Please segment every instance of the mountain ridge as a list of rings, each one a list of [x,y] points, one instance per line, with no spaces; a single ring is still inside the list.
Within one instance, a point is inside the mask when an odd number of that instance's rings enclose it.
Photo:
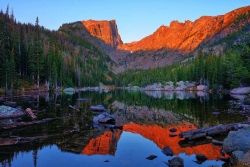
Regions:
[[[118,46],[118,49],[124,50],[124,49],[133,51],[144,50],[155,50],[163,48],[182,51],[185,53],[191,52],[196,49],[198,45],[202,43],[204,40],[208,40],[214,36],[217,33],[225,28],[233,22],[238,16],[247,12],[250,10],[250,6],[239,8],[225,14],[226,15],[210,16],[202,16],[193,22],[188,20],[183,23],[176,20],[172,21],[169,26],[161,26],[152,34],[142,39],[135,43],[130,43]]]
[[[112,70],[117,73],[125,71],[127,69],[144,69],[160,67],[184,60],[191,54],[195,56],[200,49],[205,52],[213,50],[213,54],[217,55],[222,52],[225,46],[222,42],[217,47],[211,48],[212,44],[217,42],[231,34],[238,31],[241,25],[233,26],[234,23],[240,15],[246,14],[250,13],[250,6],[243,7],[233,10],[223,15],[213,16],[202,16],[194,21],[187,20],[183,23],[176,20],[172,21],[169,26],[161,26],[153,33],[138,41],[134,41],[130,43],[123,43],[118,31],[118,28],[115,20],[93,20],[81,21],[82,27],[78,30],[82,36],[82,37],[87,39],[93,44],[106,53],[118,65]]]

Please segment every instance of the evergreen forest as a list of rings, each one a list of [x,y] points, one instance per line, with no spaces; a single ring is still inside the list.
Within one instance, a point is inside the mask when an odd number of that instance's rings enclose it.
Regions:
[[[113,73],[109,71],[108,63],[113,61],[110,58],[97,48],[84,39],[64,31],[51,31],[39,25],[39,18],[34,18],[35,25],[31,24],[24,24],[17,22],[14,16],[14,11],[9,12],[9,7],[7,7],[6,12],[1,11],[0,14],[0,85],[1,90],[18,89],[27,89],[32,87],[41,89],[46,86],[51,88],[64,87],[78,87],[98,85],[100,81],[105,84],[111,84],[113,75]]]
[[[108,85],[113,85],[120,87],[131,85],[144,86],[155,83],[164,83],[170,81],[176,82],[181,81],[193,81],[200,84],[204,84],[215,90],[226,88],[230,89],[237,87],[250,85],[250,26],[249,22],[250,14],[241,15],[233,24],[239,30],[231,34],[218,43],[225,43],[224,51],[218,55],[210,53],[203,53],[201,47],[196,58],[191,55],[184,61],[163,67],[145,70],[126,70],[125,72],[115,75],[110,67],[115,64],[107,55],[84,38],[73,33],[75,28],[65,29],[61,28],[57,31],[51,31],[39,25],[39,18],[34,18],[35,25],[31,24],[24,24],[16,21],[13,9],[10,13],[8,6],[5,12],[1,11],[0,16],[0,89],[3,90],[38,88],[40,89],[48,87],[54,89],[60,87],[78,87],[97,86],[101,83]]]

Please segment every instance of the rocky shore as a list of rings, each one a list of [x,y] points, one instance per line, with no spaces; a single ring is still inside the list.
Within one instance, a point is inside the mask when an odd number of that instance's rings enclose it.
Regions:
[[[230,131],[227,137],[223,142],[223,150],[227,153],[231,155],[232,159],[232,163],[239,163],[248,166],[250,166],[250,127],[244,129],[240,129],[236,131]]]

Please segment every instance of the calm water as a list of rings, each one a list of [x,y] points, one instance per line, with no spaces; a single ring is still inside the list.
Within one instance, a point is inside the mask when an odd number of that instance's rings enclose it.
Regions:
[[[60,120],[26,128],[11,131],[1,132],[0,137],[17,136],[23,137],[40,136],[46,136],[46,139],[39,141],[22,145],[4,147],[0,147],[0,166],[25,167],[50,167],[59,166],[64,167],[93,166],[113,166],[117,167],[130,166],[168,166],[164,163],[176,156],[183,158],[185,166],[189,167],[214,165],[227,166],[224,162],[216,160],[221,155],[220,151],[221,147],[213,145],[205,140],[200,140],[191,145],[183,141],[178,137],[169,138],[169,129],[174,127],[178,130],[176,134],[187,130],[221,124],[244,121],[245,118],[237,114],[228,114],[225,110],[229,109],[228,101],[232,98],[226,95],[212,95],[201,93],[196,94],[188,92],[146,92],[117,90],[115,91],[106,93],[94,92],[82,92],[71,95],[52,95],[34,96],[24,100],[19,100],[17,103],[25,108],[29,107],[35,110],[44,111],[37,114],[38,119],[75,115],[69,119]],[[89,111],[89,106],[100,104],[105,106],[111,114],[115,115],[116,121],[116,125],[93,125],[92,118],[97,114]],[[200,153],[204,154],[210,159],[201,164],[196,163],[195,155]],[[161,151],[167,145],[173,150],[174,156],[172,157],[164,155]],[[155,155],[158,157],[153,160],[146,160],[149,155]],[[224,113],[217,115],[213,114],[215,108]],[[31,121],[29,117],[24,117],[22,121]],[[78,111],[67,106],[71,105],[79,109]],[[73,130],[79,130],[79,132],[67,133]],[[83,100],[79,100],[79,98],[88,98]],[[218,141],[224,138],[218,137]],[[1,125],[5,121],[1,120]]]

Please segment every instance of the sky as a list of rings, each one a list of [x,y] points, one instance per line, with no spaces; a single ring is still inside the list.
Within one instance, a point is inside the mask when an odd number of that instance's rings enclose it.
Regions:
[[[250,5],[250,0],[69,0],[0,0],[0,7],[5,13],[7,5],[9,5],[10,12],[13,9],[16,20],[23,23],[30,23],[34,24],[37,16],[39,19],[39,24],[50,30],[57,30],[62,24],[67,23],[84,20],[116,20],[119,33],[124,43],[135,41],[137,41],[151,34],[155,31],[162,25],[169,26],[170,22],[174,20],[181,22],[188,20],[194,21],[203,15],[210,16],[222,15],[237,8]]]

